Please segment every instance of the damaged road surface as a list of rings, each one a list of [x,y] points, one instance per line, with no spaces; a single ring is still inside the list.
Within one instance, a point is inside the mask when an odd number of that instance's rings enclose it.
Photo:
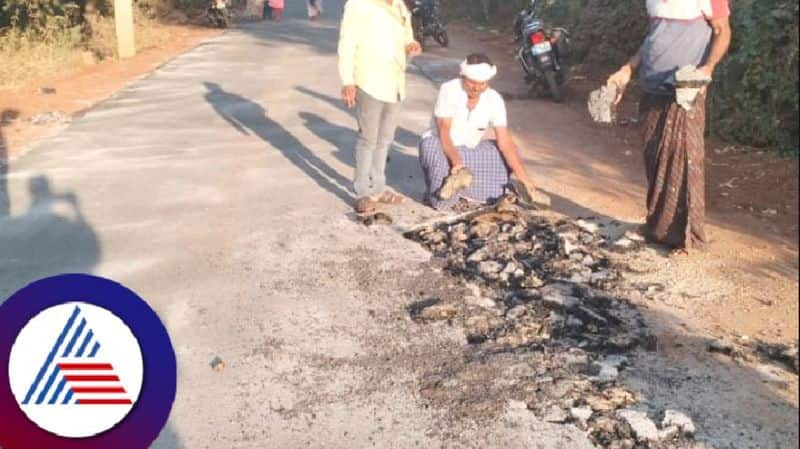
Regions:
[[[630,363],[635,363],[637,351],[655,351],[657,344],[635,307],[622,295],[627,289],[619,270],[609,259],[609,251],[620,248],[599,235],[592,223],[561,218],[549,213],[525,211],[516,206],[514,197],[504,197],[497,205],[454,219],[420,227],[405,234],[431,251],[446,273],[462,282],[466,297],[427,298],[411,304],[408,309],[412,319],[421,322],[447,321],[462,326],[467,337],[464,357],[443,363],[425,378],[422,395],[441,407],[450,407],[455,415],[479,417],[498,413],[504,408],[529,411],[542,421],[553,424],[571,424],[584,431],[597,447],[613,449],[710,448],[707,444],[694,441],[695,426],[691,418],[677,410],[662,410],[655,417],[640,409],[640,398],[619,381],[620,373]]]

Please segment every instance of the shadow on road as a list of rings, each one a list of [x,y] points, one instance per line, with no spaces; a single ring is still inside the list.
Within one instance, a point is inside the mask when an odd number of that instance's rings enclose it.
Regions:
[[[0,221],[0,298],[5,298],[15,291],[31,282],[44,277],[70,272],[88,273],[92,271],[101,258],[101,248],[96,234],[83,215],[77,196],[72,192],[61,193],[53,191],[48,178],[41,175],[30,177],[27,185],[31,199],[27,212],[17,215],[10,215]]]
[[[7,185],[7,177],[9,162],[8,148],[7,148],[2,129],[7,120],[15,118],[18,116],[18,111],[7,109],[0,112],[0,219],[9,215],[10,213],[10,200]]]
[[[354,201],[348,187],[352,183],[349,179],[343,176],[317,156],[296,137],[278,123],[268,118],[266,110],[259,104],[242,96],[225,91],[220,85],[212,82],[205,82],[206,90],[205,99],[213,107],[215,111],[241,133],[248,135],[252,134],[257,136],[277,150],[285,157],[312,179],[321,187],[333,194],[349,205]]]
[[[349,128],[334,124],[319,115],[308,112],[300,112],[299,115],[308,129],[318,137],[328,142],[336,149],[334,154],[337,159],[351,167],[355,168],[355,148],[358,135],[354,129]],[[413,197],[418,190],[404,178],[420,170],[417,158],[398,151],[393,144],[388,156],[387,169],[387,184],[393,189],[408,197]],[[416,135],[406,130],[405,134],[409,140],[413,140]]]
[[[347,113],[355,118],[355,110],[346,108],[340,99],[316,91],[303,86],[296,86],[295,89],[299,92],[324,102],[338,109]],[[397,129],[395,136],[395,142],[406,147],[417,147],[421,139],[420,134],[400,126]]]

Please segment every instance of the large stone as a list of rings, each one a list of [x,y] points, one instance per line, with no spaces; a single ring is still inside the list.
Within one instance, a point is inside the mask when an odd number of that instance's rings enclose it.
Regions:
[[[591,418],[593,414],[593,410],[589,407],[583,406],[585,407],[574,407],[570,409],[570,414],[572,418],[581,423],[585,423]]]
[[[496,274],[500,272],[503,268],[501,264],[495,261],[483,261],[478,266],[478,270],[483,274]]]
[[[573,289],[572,284],[556,283],[541,288],[540,292],[543,302],[551,306],[564,309],[571,309],[576,307],[581,303],[580,299],[572,295]]]
[[[673,410],[666,410],[662,425],[663,428],[676,427],[685,435],[693,435],[696,430],[693,420],[687,415],[681,412]]]
[[[551,406],[548,410],[543,417],[544,421],[552,423],[562,423],[566,422],[569,416],[567,412],[559,407],[555,406]]]
[[[659,441],[659,431],[655,423],[648,417],[646,413],[636,410],[626,409],[617,412],[617,416],[629,425],[639,441]]]

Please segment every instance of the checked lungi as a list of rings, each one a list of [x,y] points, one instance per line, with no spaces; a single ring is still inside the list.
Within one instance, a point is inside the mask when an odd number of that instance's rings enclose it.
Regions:
[[[465,165],[473,174],[473,184],[448,200],[441,200],[437,195],[451,169],[450,164],[445,155],[440,140],[437,136],[430,136],[422,139],[419,146],[419,156],[426,184],[426,191],[425,198],[427,203],[439,210],[450,208],[462,198],[482,203],[489,203],[503,196],[506,187],[509,182],[509,171],[502,155],[495,141],[483,140],[476,148],[456,147]]]
[[[698,97],[692,111],[685,111],[669,96],[651,95],[643,96],[640,106],[644,126],[645,148],[644,154],[648,184],[647,206],[648,210],[646,235],[649,239],[680,249],[702,249],[708,241],[705,231],[705,177],[704,166],[705,146],[704,137],[706,110],[706,99],[704,94]]]

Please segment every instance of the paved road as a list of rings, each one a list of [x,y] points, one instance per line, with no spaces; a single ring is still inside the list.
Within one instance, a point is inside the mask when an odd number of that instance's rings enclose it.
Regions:
[[[62,272],[88,272],[116,279],[143,295],[161,315],[173,338],[179,361],[179,391],[169,426],[153,446],[160,449],[251,448],[335,448],[526,447],[535,439],[543,447],[583,447],[582,436],[562,429],[539,434],[514,412],[494,428],[478,428],[474,423],[442,420],[446,411],[427,409],[419,397],[419,373],[439,357],[459,352],[464,336],[451,329],[426,330],[409,323],[403,308],[421,282],[418,266],[430,256],[391,228],[363,228],[349,216],[355,123],[351,114],[340,107],[335,62],[337,27],[343,1],[328,0],[329,18],[317,24],[304,21],[302,2],[289,2],[287,23],[253,23],[224,34],[175,59],[81,116],[64,132],[15,161],[7,179],[12,211],[0,220],[0,297],[5,297],[34,279]],[[414,146],[432,108],[435,86],[412,67],[409,83],[414,96],[407,103],[389,165],[389,183],[399,191],[418,199],[423,191]],[[399,223],[412,223],[432,214],[417,203],[395,211]],[[208,366],[213,357],[220,356],[228,366],[221,375]]]

